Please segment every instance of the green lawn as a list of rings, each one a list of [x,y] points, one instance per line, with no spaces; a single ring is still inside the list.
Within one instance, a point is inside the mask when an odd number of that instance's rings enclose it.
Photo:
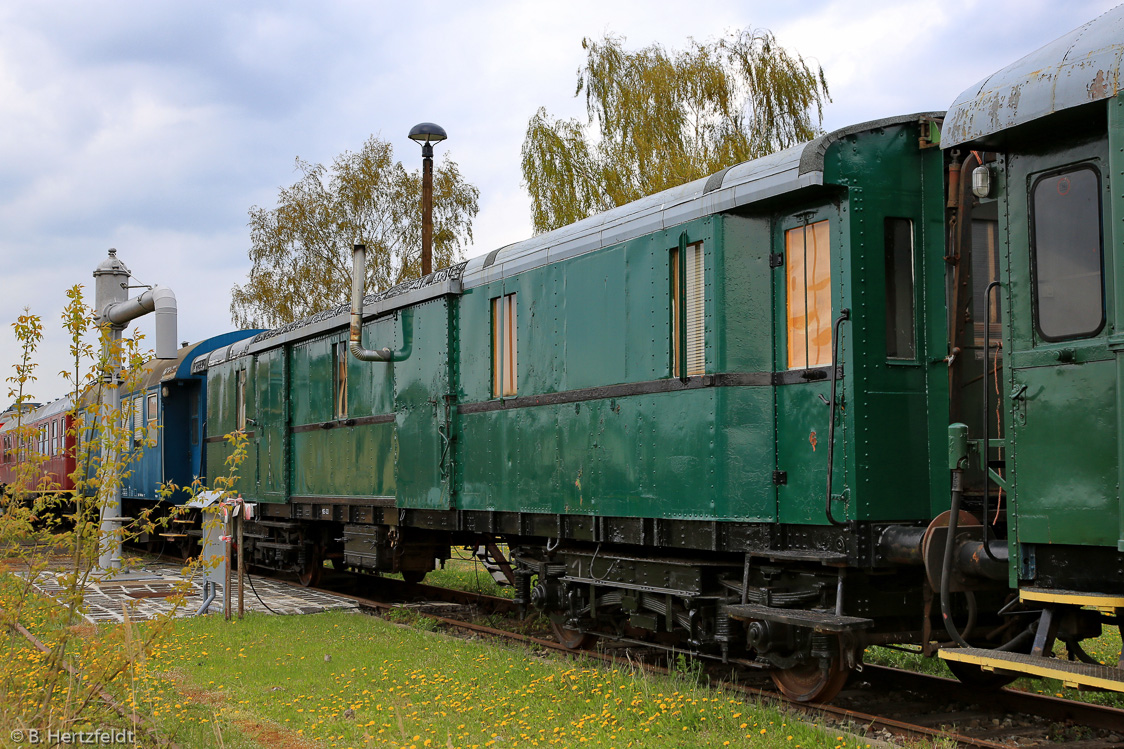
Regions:
[[[366,746],[425,747],[681,747],[693,749],[705,746],[865,747],[867,742],[795,721],[775,708],[745,703],[738,695],[701,687],[686,679],[634,673],[630,670],[563,659],[493,642],[470,641],[400,626],[375,618],[346,611],[297,617],[249,616],[243,621],[227,623],[216,617],[181,621],[170,639],[149,659],[147,687],[136,697],[150,706],[166,732],[183,746],[287,746],[362,747]]]

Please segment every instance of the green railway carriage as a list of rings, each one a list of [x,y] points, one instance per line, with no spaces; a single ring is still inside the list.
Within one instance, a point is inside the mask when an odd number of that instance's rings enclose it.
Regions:
[[[963,236],[953,250],[973,272],[989,264],[994,282],[986,323],[976,314],[977,327],[993,328],[995,348],[986,352],[991,377],[975,387],[990,394],[989,403],[975,398],[985,418],[972,422],[969,467],[981,478],[986,444],[992,501],[1005,494],[1011,584],[1027,607],[1038,612],[1021,653],[975,648],[947,649],[940,654],[954,663],[1052,677],[1087,686],[1123,690],[1122,669],[1050,658],[1056,640],[1063,641],[1076,661],[1090,661],[1078,643],[1112,620],[1096,611],[1115,613],[1115,624],[1124,626],[1124,246],[1124,190],[1124,97],[1120,92],[1121,57],[1124,53],[1124,9],[1117,8],[965,90],[949,110],[942,145],[967,178],[971,171],[973,194],[957,210],[961,224],[989,227]],[[958,312],[971,319],[966,303]]]
[[[239,429],[249,439],[237,489],[259,508],[240,553],[254,565],[297,572],[309,585],[330,558],[335,567],[421,579],[457,545],[472,548],[515,586],[517,602],[544,610],[562,642],[575,648],[591,637],[641,642],[768,669],[782,690],[798,700],[830,700],[869,645],[911,643],[942,657],[961,680],[996,686],[1024,672],[1097,688],[1124,689],[1124,669],[1088,663],[1080,642],[1124,621],[1124,247],[1118,225],[1124,212],[1124,99],[1119,90],[1124,18],[1118,8],[967,90],[948,112],[897,117],[843,129],[364,298],[357,280],[352,303],[216,350],[191,362],[191,374],[207,376],[207,474],[221,476],[231,449],[222,436]],[[1052,657],[1059,641],[1072,659]]]
[[[626,638],[646,635],[717,657],[749,657],[776,670],[781,687],[801,698],[830,697],[869,642],[924,638],[930,625],[920,555],[904,550],[949,503],[946,434],[949,413],[944,250],[944,176],[937,113],[894,118],[852,127],[514,245],[364,301],[360,344],[392,351],[389,363],[349,359],[346,307],[256,337],[247,347],[209,360],[211,435],[242,428],[251,439],[239,489],[260,504],[263,520],[251,531],[253,562],[314,575],[325,555],[349,566],[421,576],[455,544],[478,545],[501,537],[512,546],[517,596],[551,612],[561,637],[575,645],[589,632]],[[215,476],[225,455],[217,444],[207,453]]]

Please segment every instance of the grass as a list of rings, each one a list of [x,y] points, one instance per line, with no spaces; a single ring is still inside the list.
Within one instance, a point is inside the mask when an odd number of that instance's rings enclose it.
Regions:
[[[509,585],[498,585],[481,563],[471,552],[459,547],[453,547],[451,558],[445,562],[444,567],[429,572],[426,576],[424,582],[429,585],[499,597],[514,598],[514,588]],[[401,579],[401,574],[385,574],[386,577]],[[500,550],[506,554],[507,549],[504,545]]]
[[[793,720],[775,708],[746,703],[731,693],[696,686],[686,679],[635,673],[629,669],[547,658],[531,650],[457,639],[347,612],[331,612],[297,618],[254,615],[230,624],[215,617],[180,622],[172,638],[148,663],[153,685],[147,696],[164,728],[185,746],[210,746],[220,734],[226,747],[255,746],[258,741],[279,746],[311,745],[329,747],[391,746],[409,748],[518,746],[663,747],[738,746],[834,747],[867,745],[854,737],[827,731]]]

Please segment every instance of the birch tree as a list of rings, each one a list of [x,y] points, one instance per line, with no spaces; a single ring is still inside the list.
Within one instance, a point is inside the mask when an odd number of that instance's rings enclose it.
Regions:
[[[346,301],[350,290],[352,245],[357,242],[367,243],[366,289],[370,294],[421,276],[421,171],[409,171],[395,158],[391,144],[372,135],[357,152],[344,151],[328,166],[296,158],[296,169],[301,177],[293,184],[280,190],[276,208],[252,207],[249,212],[251,269],[246,283],[232,287],[230,308],[234,324],[243,327],[277,327]],[[472,222],[478,211],[479,190],[463,178],[457,164],[446,156],[435,166],[433,185],[433,267],[441,268],[459,261],[472,237]]]
[[[582,39],[587,61],[578,72],[575,96],[585,95],[586,120],[553,118],[543,107],[530,119],[522,149],[522,178],[531,198],[534,231],[544,232],[653,193],[709,175],[725,167],[765,155],[815,137],[830,93],[822,68],[779,46],[770,31],[746,29],[703,44],[690,40],[686,49],[672,52],[657,44],[634,51],[626,49],[624,38],[607,34],[602,40]]]

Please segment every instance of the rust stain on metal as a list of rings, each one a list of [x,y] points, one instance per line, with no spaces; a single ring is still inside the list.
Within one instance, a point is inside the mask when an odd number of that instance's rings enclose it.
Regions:
[[[1090,100],[1096,101],[1109,96],[1109,88],[1105,76],[1104,70],[1098,70],[1096,75],[1092,82],[1087,86]]]

